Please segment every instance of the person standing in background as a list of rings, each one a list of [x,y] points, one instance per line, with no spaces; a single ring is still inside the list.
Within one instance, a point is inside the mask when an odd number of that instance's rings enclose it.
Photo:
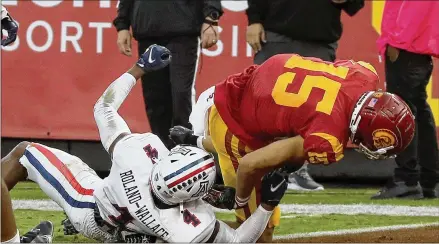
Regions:
[[[155,44],[165,46],[171,51],[173,58],[172,62],[167,68],[146,74],[142,79],[143,96],[152,133],[156,134],[168,147],[172,147],[172,142],[168,137],[171,126],[181,125],[191,129],[189,118],[195,98],[194,83],[200,47],[209,48],[216,44],[219,37],[218,26],[218,21],[223,12],[220,0],[197,0],[175,1],[139,0],[120,0],[117,16],[113,22],[118,32],[117,44],[121,53],[127,56],[132,56],[131,48],[132,36],[138,41],[138,55],[143,54],[148,46]],[[201,36],[201,46],[199,40]],[[132,30],[131,36],[130,26]]]
[[[405,197],[412,198],[433,198],[438,197],[435,188],[439,181],[439,156],[435,121],[430,107],[427,101],[427,93],[426,88],[431,76],[433,68],[432,56],[439,57],[439,1],[386,1],[384,10],[380,36],[377,43],[381,57],[385,56],[385,66],[387,91],[399,95],[410,107],[416,118],[416,127],[414,139],[407,149],[395,159],[397,166],[394,171],[394,175],[387,185],[371,198],[374,199],[399,198]],[[420,171],[416,168],[420,165]]]
[[[341,11],[345,11],[348,15],[353,16],[364,6],[364,0],[275,0],[248,0],[249,7],[246,12],[248,17],[247,40],[255,53],[254,60],[254,64],[261,64],[274,55],[285,53],[294,53],[306,57],[314,57],[319,58],[325,61],[334,61],[336,57],[336,50],[338,46],[338,41],[342,34]],[[294,190],[324,190],[323,186],[314,181],[308,173],[307,162],[299,169],[290,175],[288,188]]]

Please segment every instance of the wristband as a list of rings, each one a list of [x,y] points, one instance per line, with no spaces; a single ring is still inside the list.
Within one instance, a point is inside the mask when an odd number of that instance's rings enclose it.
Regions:
[[[237,196],[235,198],[235,202],[238,207],[242,207],[246,205],[248,202],[250,198],[250,196],[247,196],[249,197],[243,199]]]

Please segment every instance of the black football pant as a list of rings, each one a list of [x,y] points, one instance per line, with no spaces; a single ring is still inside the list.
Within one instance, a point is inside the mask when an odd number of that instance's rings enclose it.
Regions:
[[[166,47],[172,52],[172,60],[169,66],[164,69],[145,74],[142,78],[142,83],[143,95],[147,114],[152,132],[158,136],[165,144],[169,148],[172,144],[168,137],[170,128],[174,126],[179,125],[191,128],[189,121],[189,117],[192,110],[192,102],[195,97],[193,85],[194,81],[198,56],[199,41],[197,36],[180,36],[182,37],[144,39],[139,41],[138,51],[140,56],[151,44],[158,44]]]
[[[278,54],[293,53],[300,55],[304,57],[314,57],[319,58],[325,61],[334,61],[336,57],[336,51],[338,44],[336,43],[331,43],[311,42],[294,40],[280,34],[268,31],[266,31],[266,36],[267,42],[262,44],[262,48],[260,52],[256,53],[254,57],[254,64],[261,64],[271,57]]]
[[[429,81],[433,68],[432,58],[426,55],[422,55],[400,50],[400,54],[395,62],[390,61],[386,54],[385,64],[387,87],[387,91],[397,94],[408,104],[416,118],[416,127],[414,139],[405,151],[400,154],[396,159],[397,166],[394,172],[395,181],[403,181],[410,186],[416,185],[418,181],[424,189],[429,189],[434,188],[435,184],[439,181],[439,164],[438,147],[435,123],[430,106],[427,102],[427,96],[426,87]]]

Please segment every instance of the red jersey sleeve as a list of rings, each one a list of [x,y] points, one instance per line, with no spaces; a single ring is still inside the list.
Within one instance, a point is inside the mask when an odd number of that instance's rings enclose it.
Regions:
[[[340,160],[344,157],[343,152],[343,146],[340,142],[339,139],[332,135],[325,133],[320,133],[316,132],[318,133],[313,133],[308,136],[304,139],[304,151],[308,162],[314,164],[327,164],[334,163]]]

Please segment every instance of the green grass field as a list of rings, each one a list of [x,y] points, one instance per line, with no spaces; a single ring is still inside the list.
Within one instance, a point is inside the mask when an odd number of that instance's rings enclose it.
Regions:
[[[278,235],[313,232],[368,227],[396,225],[439,222],[439,216],[387,216],[364,214],[355,215],[333,214],[322,214],[314,215],[294,214],[290,213],[282,215],[280,227],[276,228],[275,234]],[[286,204],[341,204],[345,205],[356,204],[378,204],[382,205],[439,207],[439,200],[395,200],[375,201],[369,200],[369,197],[377,191],[377,189],[329,189],[319,192],[288,192],[281,203]],[[73,236],[63,236],[61,222],[65,217],[63,213],[58,211],[15,210],[15,214],[21,233],[24,233],[37,224],[42,220],[49,220],[54,223],[56,232],[54,242],[92,242],[92,240],[87,239],[79,235]],[[18,184],[11,193],[13,199],[21,199],[25,200],[36,199],[48,199],[40,190],[35,183],[27,182]],[[234,215],[230,213],[217,213],[218,218],[224,220],[234,220]]]

